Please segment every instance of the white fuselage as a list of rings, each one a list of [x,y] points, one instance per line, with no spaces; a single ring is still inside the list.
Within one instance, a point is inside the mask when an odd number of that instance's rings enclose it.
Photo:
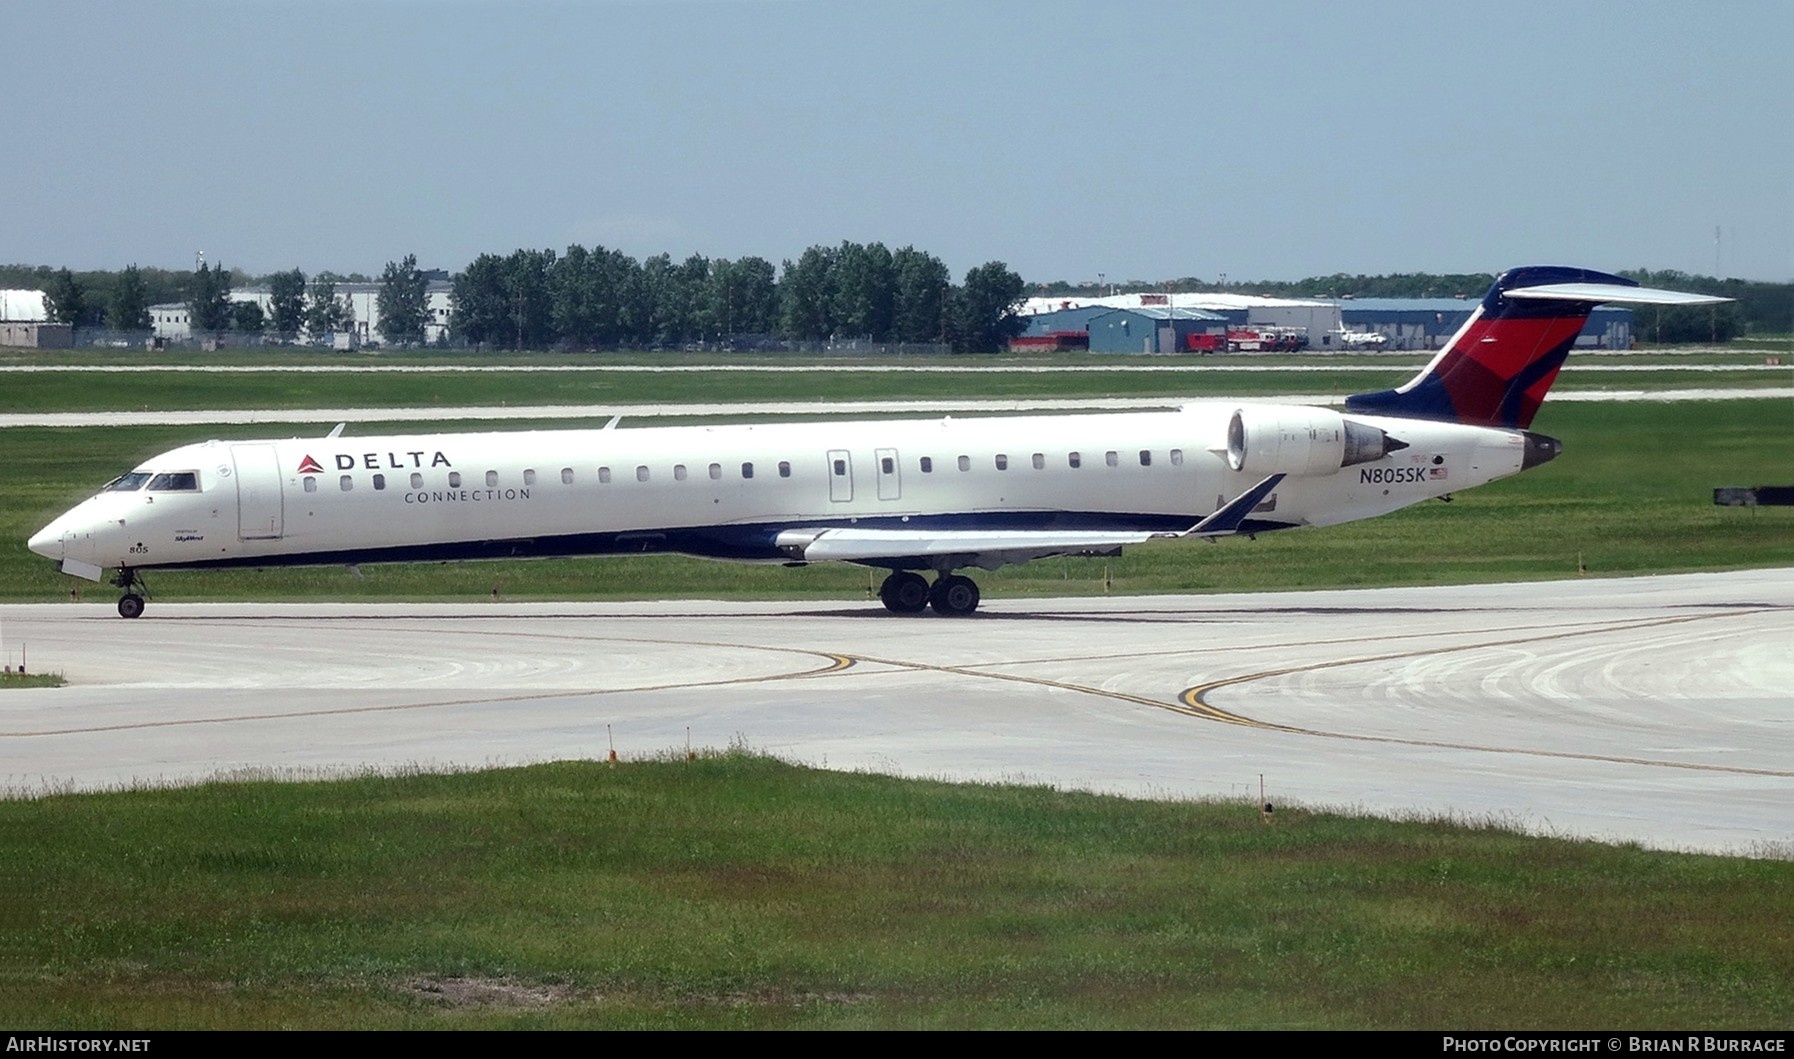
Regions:
[[[1228,458],[1228,424],[1241,408],[1271,417],[1313,410],[1213,402],[1166,412],[475,433],[207,442],[175,449],[142,464],[140,488],[110,487],[55,520],[29,542],[32,550],[63,562],[67,570],[380,561],[664,551],[746,560],[789,559],[774,544],[780,532],[820,527],[1041,530],[1184,530],[1264,478],[1264,466],[1235,470]],[[1350,415],[1406,444],[1399,451],[1349,467],[1297,466],[1258,507],[1244,532],[1358,520],[1511,474],[1521,469],[1526,437],[1520,431]]]

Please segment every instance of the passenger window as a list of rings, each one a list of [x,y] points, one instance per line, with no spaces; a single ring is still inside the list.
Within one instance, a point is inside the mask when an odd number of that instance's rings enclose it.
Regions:
[[[751,479],[754,475],[754,470],[752,462],[744,462],[741,466],[741,474],[743,479]]]
[[[376,473],[372,477],[373,488],[377,491],[383,491],[385,488],[385,479],[383,474]]]
[[[1118,467],[1118,454],[1115,450],[1110,450],[1105,453],[1105,462],[1108,467]]]
[[[636,469],[636,477],[639,482],[647,482],[650,478],[649,468],[645,465],[639,465]]]
[[[676,464],[674,468],[674,478],[678,481],[683,481],[687,479],[687,470],[684,464]]]
[[[1151,455],[1150,450],[1141,450],[1139,454],[1140,466],[1151,466]]]
[[[608,467],[599,467],[598,472],[599,480],[601,484],[608,484],[612,481],[611,469]]]
[[[791,477],[791,464],[787,461],[780,461],[778,468],[778,473],[781,478],[787,478]]]
[[[562,483],[566,485],[570,485],[574,483],[574,472],[572,468],[568,467],[562,469],[561,474]]]
[[[488,488],[498,486],[498,473],[494,470],[488,470],[485,474],[485,483]]]
[[[919,459],[919,468],[922,473],[932,473],[932,458],[924,456]]]
[[[970,470],[970,463],[969,456],[965,455],[959,455],[957,462],[958,468],[962,473]]]
[[[837,459],[833,461],[833,474],[837,476],[845,476],[847,472],[847,468],[846,461],[842,459]]]
[[[1006,470],[1008,465],[1008,458],[1006,454],[997,454],[995,457],[995,466],[997,470]]]
[[[1036,452],[1032,456],[1032,465],[1034,469],[1039,470],[1044,469],[1045,461],[1044,454]]]
[[[888,475],[895,473],[895,462],[893,458],[889,457],[884,457],[881,461],[881,469],[883,474]]]
[[[410,488],[419,490],[422,486],[423,476],[417,472],[410,473]]]
[[[462,484],[462,477],[459,472],[451,471],[448,476],[448,481],[450,488],[460,488]]]
[[[525,486],[530,486],[535,484],[537,475],[535,469],[526,469],[523,473],[523,481]]]
[[[1176,466],[1181,466],[1183,462],[1183,453],[1181,449],[1174,449],[1170,450],[1170,462]]]
[[[303,478],[303,488],[306,493],[315,493],[317,487],[316,478],[312,476],[307,476]]]
[[[1076,469],[1081,467],[1081,453],[1074,451],[1068,454],[1068,463],[1069,467]]]
[[[708,473],[711,480],[720,480],[721,476],[721,469],[720,464],[712,463],[708,467]]]
[[[344,492],[352,491],[353,485],[353,480],[351,475],[342,475],[340,478],[340,489]]]

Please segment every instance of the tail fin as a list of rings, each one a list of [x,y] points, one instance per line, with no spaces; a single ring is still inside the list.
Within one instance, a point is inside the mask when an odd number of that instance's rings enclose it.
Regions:
[[[1551,266],[1530,266],[1502,272],[1468,320],[1420,374],[1397,389],[1351,396],[1345,409],[1362,413],[1524,429],[1528,427],[1594,306],[1606,302],[1642,304],[1709,304],[1731,300],[1641,287],[1633,280],[1589,270]]]

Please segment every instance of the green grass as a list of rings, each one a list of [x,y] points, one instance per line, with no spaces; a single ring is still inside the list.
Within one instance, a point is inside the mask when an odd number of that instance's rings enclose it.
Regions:
[[[64,686],[66,681],[61,673],[28,673],[12,672],[10,665],[7,670],[0,673],[0,690],[31,688],[51,688]]]
[[[1269,826],[1249,804],[1144,802],[1019,786],[956,785],[814,771],[734,751],[689,762],[567,763],[477,773],[301,783],[229,782],[184,789],[51,796],[0,803],[11,961],[0,997],[0,1022],[37,1028],[401,1027],[822,1028],[1386,1028],[1765,1027],[1794,1021],[1794,864],[1524,837],[1494,826],[1369,820],[1282,806]]]
[[[546,405],[939,399],[976,395],[987,398],[1204,395],[1231,396],[1264,392],[1266,378],[1238,373],[1139,373],[966,375],[958,373],[818,373],[792,369],[725,374],[599,373],[562,372],[533,374],[440,373],[339,375],[290,373],[141,375],[46,373],[9,377],[0,397],[0,412],[54,412],[117,409],[140,411],[226,408],[443,407],[512,404]],[[1380,389],[1400,380],[1400,374],[1374,368],[1366,371],[1280,374],[1273,377],[1279,392],[1351,392]]]
[[[1005,372],[971,375],[955,372],[854,373],[805,371],[801,365],[772,365],[763,370],[724,373],[578,372],[494,373],[447,370],[412,374],[350,374],[266,372],[222,374],[156,372],[152,365],[137,373],[50,372],[9,375],[0,391],[0,413],[102,410],[181,410],[222,408],[451,407],[475,405],[673,403],[930,399],[976,396],[988,398],[1163,397],[1180,399],[1237,397],[1268,393],[1347,393],[1380,390],[1404,381],[1425,357],[1410,355],[1400,359],[1278,358],[1274,361],[1150,361],[1171,371]],[[1613,361],[1590,357],[1577,362],[1585,370],[1563,374],[1557,385],[1568,390],[1727,386],[1731,388],[1786,386],[1794,379],[1794,368],[1764,368],[1760,358],[1718,357],[1718,361],[1763,369],[1717,375],[1689,370],[1640,374],[1600,369]],[[1241,362],[1314,369],[1264,375],[1223,370]],[[1672,367],[1697,367],[1691,360],[1654,358],[1649,362]]]

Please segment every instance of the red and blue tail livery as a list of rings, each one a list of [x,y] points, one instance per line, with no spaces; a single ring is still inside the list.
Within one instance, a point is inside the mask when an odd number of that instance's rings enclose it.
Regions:
[[[1418,376],[1396,389],[1351,396],[1346,403],[1348,412],[1517,429],[1528,428],[1595,305],[1606,303],[1677,305],[1714,304],[1728,299],[1641,287],[1634,280],[1590,270],[1555,266],[1527,266],[1502,272],[1466,323]]]

